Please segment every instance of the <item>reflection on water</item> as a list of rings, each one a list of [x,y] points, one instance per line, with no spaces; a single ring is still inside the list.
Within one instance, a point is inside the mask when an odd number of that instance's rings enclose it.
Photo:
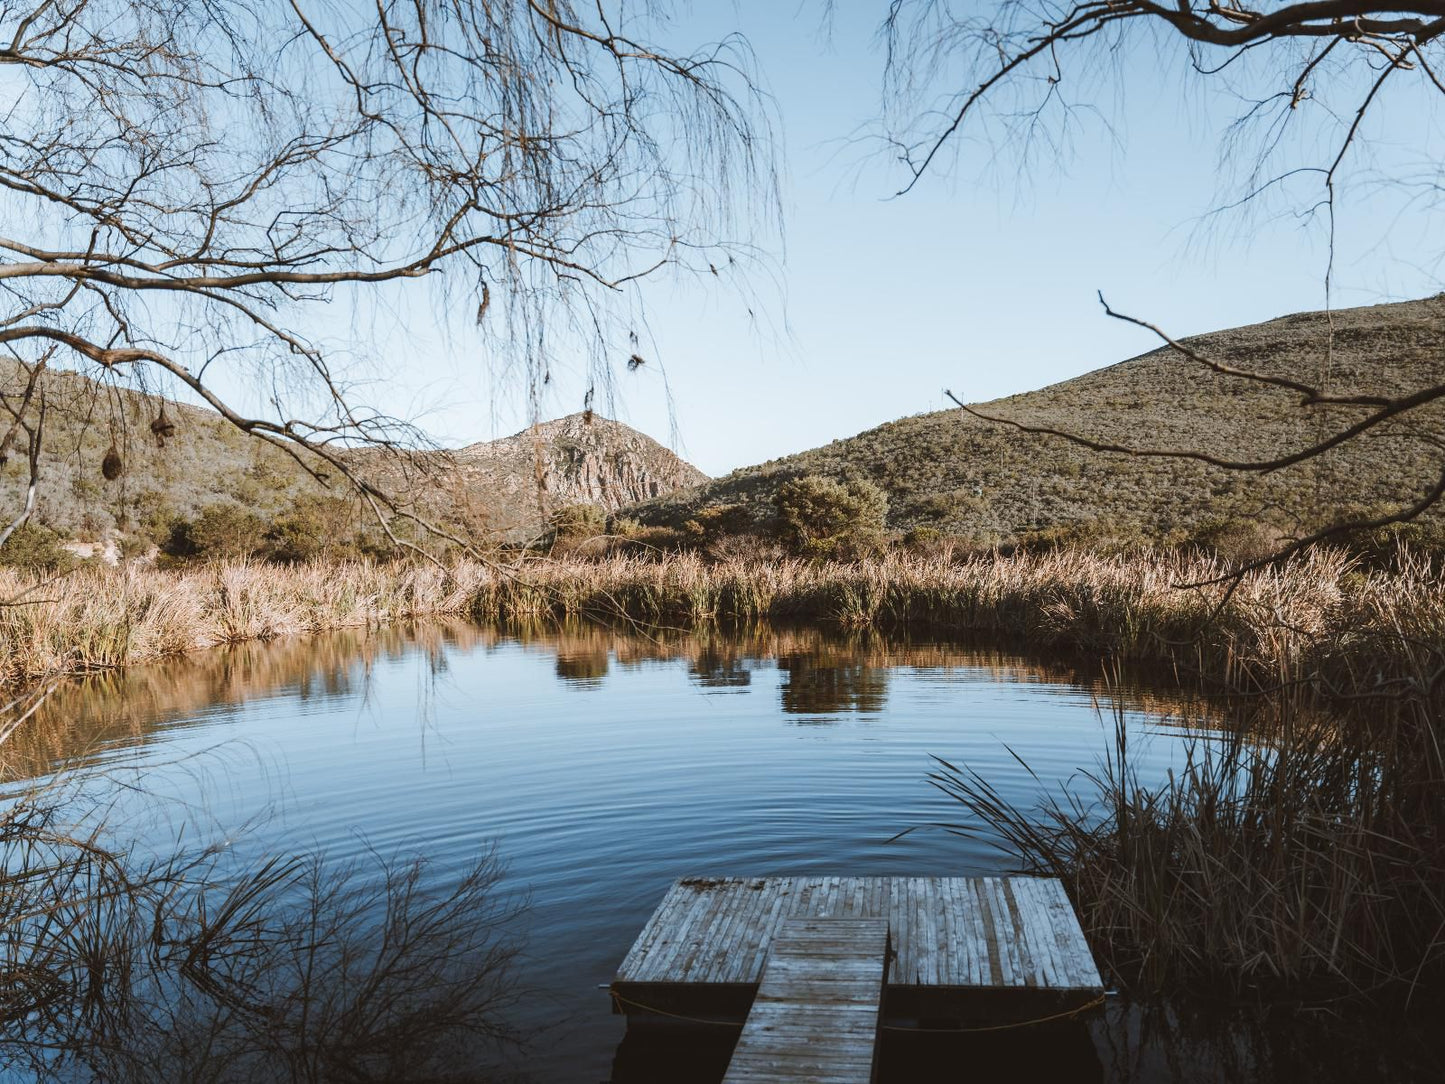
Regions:
[[[1140,773],[1157,778],[1179,762],[1187,743],[1210,735],[1178,721],[1203,717],[1209,707],[1187,693],[1141,681],[1118,692],[1103,688],[1099,659],[1040,659],[974,646],[761,627],[736,634],[641,633],[588,626],[501,630],[461,624],[430,624],[247,645],[61,686],[39,716],[4,747],[3,771],[11,781],[45,773],[61,762],[130,771],[123,803],[139,826],[158,792],[199,811],[239,854],[324,852],[340,863],[409,846],[424,851],[436,878],[455,877],[480,847],[495,840],[507,865],[507,887],[527,894],[517,1027],[542,1036],[525,1064],[534,1079],[601,1081],[614,1071],[641,1080],[667,1051],[620,1044],[622,1028],[600,991],[672,879],[693,874],[961,875],[1004,871],[1010,860],[987,840],[905,829],[959,820],[959,809],[924,782],[933,754],[976,769],[1022,807],[1065,785],[1087,794],[1081,773],[1094,767],[1112,739],[1111,705],[1122,699]],[[1107,1032],[1091,1027],[1092,1073],[1111,1080],[1203,1079],[1149,1062],[1142,1074],[1111,1052]],[[920,1079],[930,1046],[893,1042],[894,1080]],[[702,1044],[683,1045],[698,1061],[662,1071],[673,1079],[706,1079]],[[208,763],[207,771],[168,771],[175,763]]]
[[[788,675],[781,691],[782,710],[789,714],[877,713],[883,709],[887,692],[887,671],[843,656],[829,653],[801,653],[782,656],[778,661],[779,667]]]
[[[820,716],[879,713],[887,706],[890,671],[903,667],[919,673],[967,670],[970,680],[1074,686],[1095,695],[1106,694],[1101,671],[1087,660],[1031,660],[999,651],[954,644],[914,642],[864,633],[846,636],[814,629],[755,628],[745,633],[646,633],[590,625],[548,626],[502,630],[463,623],[433,622],[248,643],[186,656],[166,663],[106,673],[57,686],[38,719],[0,747],[0,776],[25,779],[109,747],[141,745],[175,725],[188,726],[259,699],[288,695],[300,703],[364,696],[377,664],[421,657],[430,673],[444,676],[454,653],[488,652],[509,645],[552,658],[555,676],[576,689],[600,689],[613,667],[625,671],[660,662],[684,661],[690,679],[704,690],[747,689],[758,667],[779,671],[778,704],[784,714]],[[1123,697],[1129,708],[1160,716],[1191,717],[1202,711],[1198,698],[1138,684],[1107,689],[1109,698]]]

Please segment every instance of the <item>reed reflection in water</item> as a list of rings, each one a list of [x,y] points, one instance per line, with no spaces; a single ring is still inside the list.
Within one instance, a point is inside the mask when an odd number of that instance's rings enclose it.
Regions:
[[[709,690],[747,689],[756,668],[776,668],[787,678],[779,686],[779,708],[787,715],[826,715],[881,712],[886,706],[891,670],[946,671],[962,669],[992,682],[1072,686],[1093,696],[1122,699],[1126,708],[1160,717],[1193,718],[1203,711],[1200,695],[1155,689],[1146,680],[1124,685],[1106,682],[1101,666],[1091,659],[1027,659],[1008,652],[956,643],[918,642],[872,633],[842,635],[817,629],[783,629],[761,626],[742,632],[643,632],[586,624],[523,626],[503,630],[464,622],[430,622],[251,642],[192,654],[164,663],[108,672],[58,685],[37,719],[0,746],[0,777],[26,780],[115,748],[130,748],[154,739],[172,727],[189,727],[252,702],[286,695],[301,703],[365,696],[377,665],[421,655],[432,674],[446,674],[452,654],[494,651],[511,644],[553,658],[555,677],[577,688],[599,688],[614,666],[625,671],[651,663],[682,661],[695,684]]]

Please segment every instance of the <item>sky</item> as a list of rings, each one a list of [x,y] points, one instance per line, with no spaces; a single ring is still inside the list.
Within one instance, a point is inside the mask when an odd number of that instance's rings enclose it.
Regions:
[[[1182,336],[1324,307],[1327,248],[1323,219],[1265,213],[1209,215],[1236,191],[1220,165],[1221,135],[1242,107],[1227,91],[1190,89],[1180,63],[1146,48],[1128,56],[1121,73],[1090,88],[1110,126],[1084,118],[1063,158],[1044,155],[1021,169],[1015,147],[993,144],[977,129],[955,158],[904,196],[894,196],[902,177],[883,153],[859,136],[879,113],[882,64],[875,33],[884,3],[839,3],[826,29],[818,5],[739,0],[736,4],[699,5],[667,31],[672,40],[691,46],[737,31],[747,36],[779,119],[784,231],[743,297],[710,281],[655,282],[646,295],[652,337],[640,349],[649,362],[634,374],[618,368],[616,397],[599,408],[670,445],[711,476],[826,443],[900,417],[947,407],[945,387],[966,401],[981,401],[1038,388],[1142,353],[1158,345],[1150,333],[1105,317],[1096,296]],[[1439,215],[1383,180],[1429,165],[1440,128],[1411,88],[1385,106],[1338,209],[1332,303],[1338,307],[1423,296],[1441,290]],[[392,368],[386,406],[414,418],[442,444],[455,446],[511,434],[528,422],[527,400],[474,345],[417,325],[430,318],[414,312],[381,337]],[[586,381],[578,366],[549,385],[541,413],[556,417],[580,409]]]

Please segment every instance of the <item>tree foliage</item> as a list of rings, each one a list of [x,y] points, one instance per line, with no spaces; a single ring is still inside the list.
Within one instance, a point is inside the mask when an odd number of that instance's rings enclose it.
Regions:
[[[882,546],[888,502],[884,492],[871,482],[861,479],[840,480],[816,475],[806,475],[787,482],[779,489],[776,500],[777,513],[784,539],[801,553],[821,557],[855,555]]]

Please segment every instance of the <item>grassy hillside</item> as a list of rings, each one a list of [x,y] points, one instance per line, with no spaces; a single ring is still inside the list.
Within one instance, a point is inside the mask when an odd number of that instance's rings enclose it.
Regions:
[[[88,542],[135,540],[137,550],[163,539],[174,522],[193,520],[208,509],[227,511],[231,528],[242,515],[268,524],[302,506],[329,528],[350,532],[346,521],[364,522],[361,508],[341,478],[324,487],[281,450],[242,433],[213,412],[109,387],[75,373],[59,371],[44,376],[47,405],[36,522],[65,538]],[[593,415],[577,415],[531,428],[518,436],[452,451],[433,451],[397,456],[370,450],[351,453],[359,474],[377,482],[406,506],[474,537],[509,538],[536,535],[549,513],[570,504],[595,504],[607,510],[705,480],[702,474],[656,442],[622,424]],[[0,514],[6,521],[22,508],[29,473],[22,440],[0,468]],[[14,367],[0,373],[0,384],[17,404],[25,382]],[[106,479],[101,465],[113,447],[124,467],[117,477]],[[173,428],[162,442],[151,429],[162,413]]]
[[[158,397],[110,388],[76,373],[57,371],[45,375],[47,405],[36,520],[69,538],[97,540],[117,531],[134,535],[175,516],[190,517],[207,505],[225,501],[269,517],[301,495],[325,492],[291,458],[278,449],[245,435],[213,412],[166,401],[163,412],[175,429],[161,444],[150,425],[161,415],[162,402]],[[22,507],[29,473],[22,442],[0,469],[0,512],[7,520]],[[119,476],[109,480],[102,474],[102,461],[113,446],[124,466]],[[2,377],[7,394],[23,390],[23,381],[12,367]]]
[[[1026,434],[952,410],[905,418],[828,445],[736,472],[694,491],[632,510],[646,524],[680,525],[706,509],[733,506],[732,520],[768,521],[779,486],[803,474],[872,481],[888,494],[888,526],[901,531],[924,527],[980,543],[1005,542],[1039,531],[1159,538],[1189,536],[1229,521],[1266,522],[1287,533],[1346,510],[1385,506],[1419,494],[1440,471],[1439,435],[1445,414],[1439,409],[1307,464],[1263,476],[1229,472],[1194,462],[1096,453],[1058,437]],[[1300,407],[1298,394],[1212,373],[1166,348],[1033,392],[979,405],[989,413],[1130,446],[1198,450],[1235,457],[1271,455],[1300,447],[1346,423],[1357,411]],[[1263,373],[1285,374],[1337,391],[1392,393],[1445,381],[1445,300],[1444,296],[1420,301],[1292,316],[1188,339],[1189,346],[1210,358]]]

